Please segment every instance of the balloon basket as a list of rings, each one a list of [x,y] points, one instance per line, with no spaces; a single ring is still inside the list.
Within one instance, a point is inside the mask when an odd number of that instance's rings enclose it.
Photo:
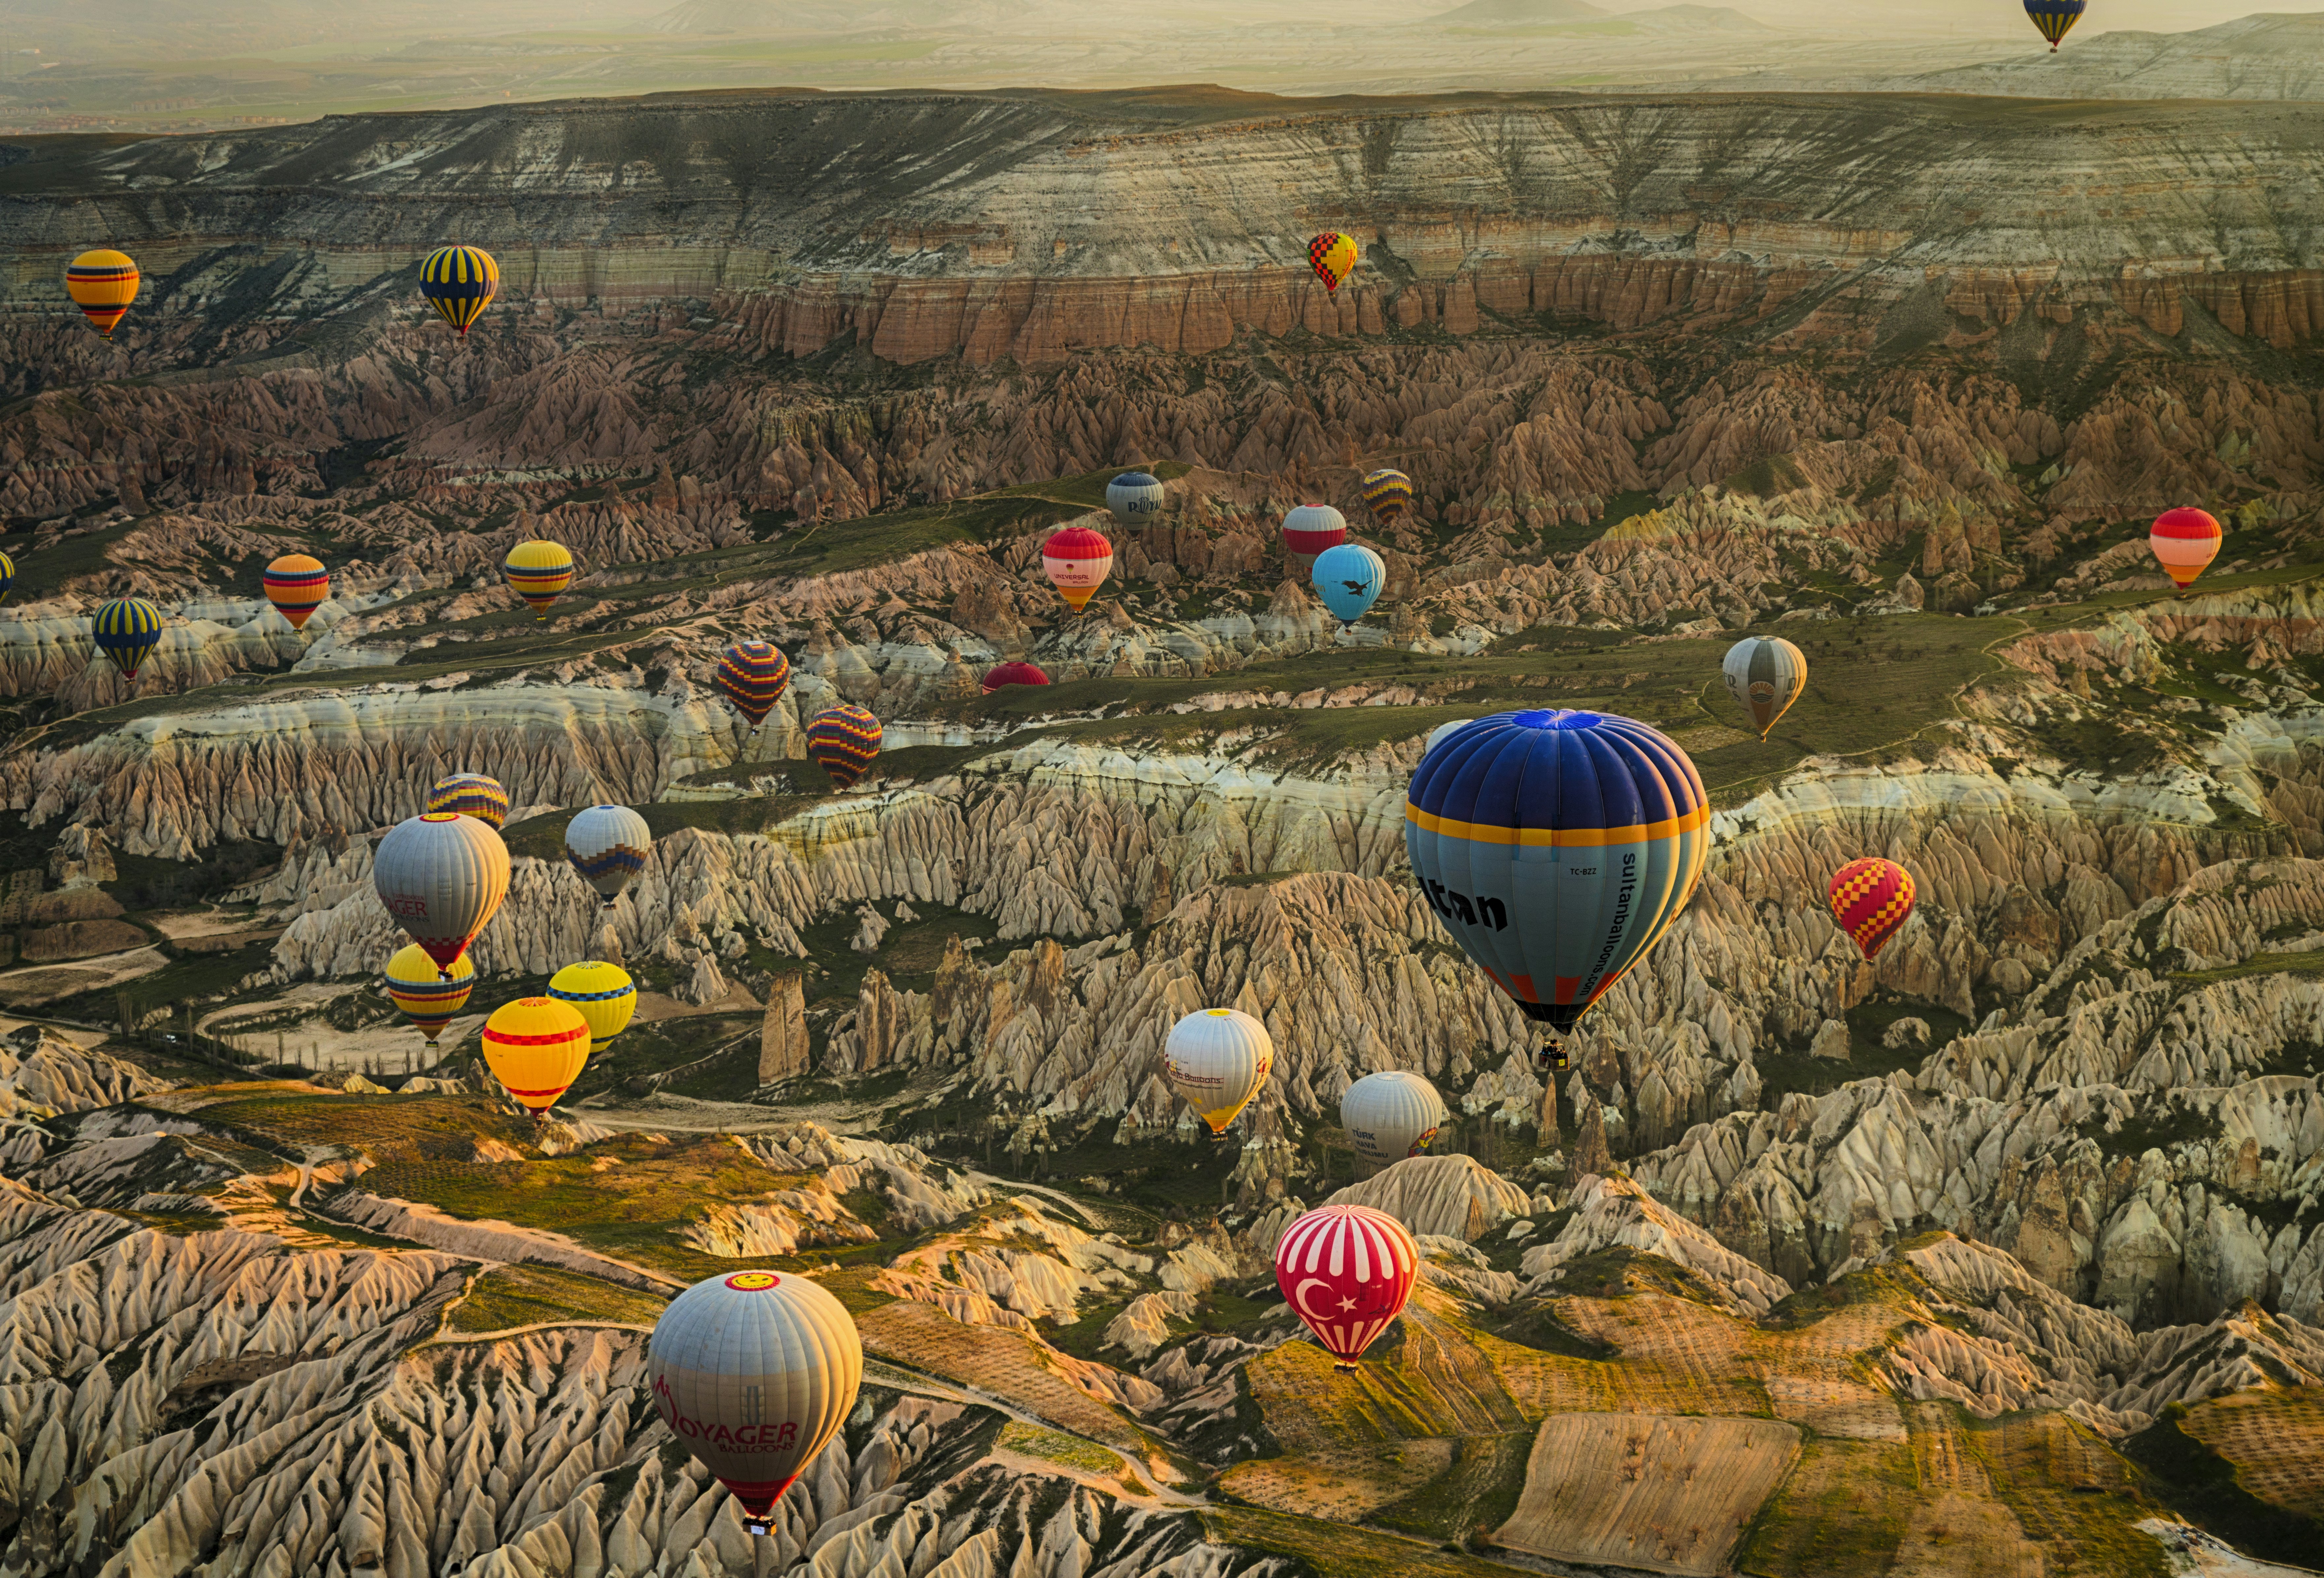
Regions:
[[[1359,1372],[1360,1367],[1355,1361],[1341,1360],[1334,1361],[1333,1369],[1335,1372],[1351,1376]]]
[[[747,1533],[756,1536],[766,1537],[771,1536],[773,1532],[770,1519],[752,1518],[746,1516],[743,1520],[743,1525]]]
[[[1536,1070],[1544,1072],[1564,1072],[1570,1069],[1570,1056],[1560,1047],[1544,1047],[1536,1053]]]

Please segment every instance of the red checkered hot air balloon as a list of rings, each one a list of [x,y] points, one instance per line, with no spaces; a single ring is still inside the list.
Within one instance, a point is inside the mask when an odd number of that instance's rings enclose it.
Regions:
[[[1392,1324],[1405,1308],[1416,1276],[1419,1254],[1410,1232],[1395,1218],[1370,1207],[1341,1204],[1312,1210],[1296,1220],[1279,1241],[1274,1258],[1277,1283],[1288,1303],[1342,1370],[1353,1370],[1365,1349]]]
[[[1845,864],[1831,880],[1829,893],[1831,909],[1841,927],[1855,939],[1866,959],[1874,958],[1907,920],[1914,906],[1917,892],[1911,873],[1896,863],[1881,858],[1862,858]]]
[[[981,683],[982,693],[989,696],[1004,687],[1019,686],[1046,687],[1051,683],[1044,670],[1029,661],[1014,660],[997,665],[983,675]]]
[[[785,656],[770,643],[761,641],[746,641],[724,650],[714,677],[715,685],[755,732],[778,702],[789,683],[790,667]]]
[[[2206,511],[2191,507],[2178,507],[2165,512],[2154,521],[2150,536],[2150,549],[2175,584],[2178,595],[2184,596],[2191,585],[2218,553],[2224,535],[2219,522]]]
[[[1352,238],[1338,232],[1325,232],[1312,238],[1307,248],[1311,267],[1326,286],[1327,294],[1334,293],[1352,272],[1359,260],[1359,247]]]

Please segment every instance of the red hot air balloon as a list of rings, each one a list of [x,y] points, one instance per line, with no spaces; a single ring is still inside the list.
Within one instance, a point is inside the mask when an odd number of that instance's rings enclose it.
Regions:
[[[2150,532],[2150,549],[2177,587],[2177,595],[2184,598],[2194,581],[2218,555],[2224,535],[2219,522],[2206,511],[2184,505],[2166,512],[2156,519]]]
[[[1829,891],[1831,909],[1841,927],[1850,934],[1868,960],[1875,957],[1909,918],[1917,899],[1913,876],[1897,863],[1878,858],[1862,858],[1844,865],[1831,879]]]
[[[1045,571],[1076,616],[1083,614],[1089,601],[1109,575],[1114,557],[1111,543],[1102,533],[1085,527],[1074,526],[1057,531],[1046,541],[1042,550]]]
[[[1051,683],[1045,672],[1036,665],[1028,661],[1015,660],[998,665],[986,672],[981,681],[982,693],[989,696],[1004,687],[1015,686],[1046,687]]]
[[[1287,1301],[1342,1370],[1352,1370],[1366,1348],[1403,1312],[1416,1277],[1420,1253],[1410,1233],[1397,1219],[1367,1206],[1342,1204],[1319,1207],[1296,1219],[1279,1241],[1274,1257],[1277,1280]]]

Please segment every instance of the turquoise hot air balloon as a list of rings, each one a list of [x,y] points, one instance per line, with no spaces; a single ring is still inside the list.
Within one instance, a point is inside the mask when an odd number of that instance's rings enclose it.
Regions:
[[[161,643],[164,619],[152,604],[140,598],[115,598],[101,604],[91,624],[95,645],[111,660],[125,678],[134,682],[143,663]]]
[[[1410,863],[1431,906],[1451,936],[1525,1014],[1558,1038],[1651,948],[1686,905],[1701,875],[1709,845],[1709,803],[1702,779],[1686,753],[1658,731],[1624,716],[1559,709],[1493,714],[1446,735],[1425,755],[1408,787],[1406,832]],[[1538,1055],[1544,1067],[1564,1069],[1567,1056],[1552,1047]]]
[[[1313,586],[1325,606],[1345,627],[1362,618],[1378,599],[1384,586],[1386,568],[1383,559],[1370,549],[1356,543],[1342,543],[1318,554],[1312,570]]]

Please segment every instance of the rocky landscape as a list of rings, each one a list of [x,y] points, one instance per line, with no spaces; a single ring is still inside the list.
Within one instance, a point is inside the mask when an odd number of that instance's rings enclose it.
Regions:
[[[719,97],[367,118],[188,139],[0,143],[0,509],[17,578],[0,626],[0,1573],[1042,1577],[1647,1572],[1842,1575],[2300,1571],[2324,1547],[2324,457],[2312,136],[2280,107],[1790,96],[1315,104],[1160,90],[1100,106],[1070,94]],[[1404,789],[1433,729],[1508,706],[1591,706],[1654,723],[1688,750],[1713,795],[1713,853],[1692,905],[1543,1073],[1533,1031],[1440,929],[1406,865]],[[858,1409],[760,1541],[648,1403],[644,1334],[677,1289],[744,1264],[814,1275],[853,1313],[871,1361]],[[510,789],[511,896],[473,951],[483,983],[433,1059],[374,984],[397,938],[370,881],[377,840],[449,771],[492,772]],[[1274,1289],[1268,1255],[1298,1211],[1335,1199],[1397,1214],[1426,1252],[1421,1291],[1357,1378],[1335,1377]],[[546,1123],[518,1116],[475,1057],[482,1016],[581,957],[622,961],[641,1011]],[[1209,1004],[1265,1021],[1276,1072],[1221,1146],[1158,1077],[1168,1025]],[[1388,564],[1381,604],[1342,632],[1275,535],[1300,502],[1336,503]],[[1423,1073],[1453,1110],[1432,1152],[1371,1173],[1338,1125],[1341,1093],[1379,1068]],[[1828,873],[1866,854],[1914,872],[1917,914],[1869,964],[1824,909]],[[1747,630],[1796,641],[1812,683],[1765,744],[1740,725],[1717,664]],[[561,858],[573,809],[633,805],[656,835],[648,867],[609,910]],[[413,265],[447,237],[497,252],[505,291],[466,342],[422,316]],[[140,256],[151,292],[108,346],[68,312],[56,270],[100,240]],[[709,683],[718,651],[743,636],[778,641],[797,677],[755,735]],[[879,715],[883,754],[845,793],[804,761],[803,720],[837,699]],[[2220,559],[2180,599],[2146,555],[2146,521],[2190,502],[2227,524]],[[1068,521],[1110,535],[1115,578],[1076,622],[1041,577],[1039,542]],[[584,574],[540,623],[500,584],[500,555],[536,535],[569,544]],[[92,651],[96,604],[134,592],[170,615],[134,685]],[[328,561],[335,597],[299,632],[259,595],[259,568],[291,550]],[[1334,298],[1294,266],[1326,225],[1359,235],[1368,261]],[[1131,464],[1166,479],[1158,519],[1115,525],[1103,486]],[[1378,528],[1356,482],[1384,463],[1412,475],[1413,515]],[[1057,683],[981,696],[979,675],[1016,657]]]

